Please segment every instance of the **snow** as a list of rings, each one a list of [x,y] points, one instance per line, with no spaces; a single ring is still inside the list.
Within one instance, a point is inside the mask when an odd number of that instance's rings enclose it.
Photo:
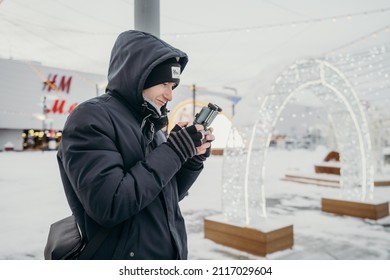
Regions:
[[[306,173],[313,172],[315,164],[321,161],[327,153],[323,148],[315,151],[303,150],[270,150],[266,166],[266,190],[268,220],[276,222],[294,224],[294,248],[272,253],[263,258],[217,244],[204,238],[203,227],[203,218],[221,214],[222,205],[221,194],[223,156],[212,156],[206,163],[205,169],[181,204],[182,211],[186,220],[189,248],[189,259],[216,259],[220,260],[239,259],[342,259],[346,260],[373,259],[390,260],[390,216],[376,221],[344,216],[338,216],[321,211],[321,197],[335,197],[340,190],[336,188],[323,187],[281,180],[287,172]],[[0,237],[0,259],[28,260],[35,259],[43,259],[43,251],[50,224],[70,214],[61,183],[57,165],[55,151],[29,152],[0,152],[0,222],[1,226]],[[390,202],[390,187],[375,187],[375,197]]]

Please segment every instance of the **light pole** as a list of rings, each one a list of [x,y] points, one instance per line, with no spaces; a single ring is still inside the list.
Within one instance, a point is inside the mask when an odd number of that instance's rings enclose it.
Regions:
[[[134,5],[134,25],[136,30],[138,30],[150,33],[156,36],[156,37],[160,37],[160,0],[135,0]]]
[[[47,115],[47,111],[46,96],[43,97],[42,105],[43,111],[42,110],[43,115],[42,124],[42,129],[44,132],[45,128],[45,123]]]
[[[45,148],[44,146],[46,142],[46,131],[45,133],[46,128],[46,124],[45,124],[47,117],[47,109],[46,98],[47,100],[46,94],[44,97],[43,95],[42,107],[43,107],[42,111],[43,109],[42,129],[43,134],[42,141],[42,152],[43,152]]]
[[[236,99],[235,101],[233,97],[232,99],[232,117],[234,117],[235,113],[235,109]],[[233,91],[235,96],[237,96],[238,92],[237,94],[237,89],[233,87],[231,87],[225,86],[224,89],[232,90]]]
[[[193,107],[193,117],[195,117],[196,109],[196,86],[194,83],[192,86],[192,91]]]

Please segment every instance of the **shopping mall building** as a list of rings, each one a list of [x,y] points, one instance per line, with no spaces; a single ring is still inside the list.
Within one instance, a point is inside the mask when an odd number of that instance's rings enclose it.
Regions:
[[[43,66],[39,63],[27,61],[20,61],[9,59],[0,59],[0,150],[11,150],[20,151],[26,149],[55,149],[61,135],[61,131],[68,115],[79,103],[87,99],[103,93],[106,82],[106,76]]]
[[[56,149],[61,138],[61,132],[68,115],[78,104],[90,98],[104,93],[107,80],[105,75],[100,75],[44,66],[39,63],[28,61],[20,61],[9,59],[0,59],[0,151],[9,150],[20,151],[34,149]],[[180,85],[175,91],[175,97],[168,107],[171,111],[170,116],[170,126],[180,121],[187,121],[192,122],[193,115],[210,102],[217,104],[224,110],[213,124],[219,127],[222,134],[218,137],[221,143],[214,143],[214,147],[223,147],[231,124],[231,119],[234,114],[234,105],[241,99],[232,91],[211,92],[204,88],[198,88],[193,85]]]

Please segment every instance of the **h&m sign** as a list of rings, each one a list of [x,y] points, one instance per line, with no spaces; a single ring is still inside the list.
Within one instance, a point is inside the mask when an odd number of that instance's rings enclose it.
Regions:
[[[46,91],[50,93],[52,91],[56,92],[59,97],[55,99],[52,104],[47,104],[46,106],[45,113],[60,114],[67,114],[73,111],[73,109],[79,104],[76,102],[71,102],[67,99],[62,99],[61,96],[62,93],[70,94],[72,80],[72,76],[67,76],[63,75],[61,76],[57,74],[49,74],[47,79],[43,82],[43,86],[42,91]]]

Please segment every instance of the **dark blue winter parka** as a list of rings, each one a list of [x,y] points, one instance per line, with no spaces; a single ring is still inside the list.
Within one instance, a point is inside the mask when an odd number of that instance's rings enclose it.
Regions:
[[[185,225],[178,203],[183,198],[202,170],[203,165],[196,168],[183,165],[177,154],[165,143],[166,137],[162,132],[156,130],[151,117],[144,112],[142,92],[144,83],[148,75],[155,66],[170,58],[176,58],[184,69],[188,59],[186,54],[163,41],[149,34],[137,31],[126,31],[119,35],[112,50],[108,75],[108,86],[105,94],[82,103],[70,114],[65,125],[57,157],[62,181],[67,199],[85,237],[89,240],[102,228],[112,229],[108,237],[94,255],[92,259],[187,259],[187,241]]]

